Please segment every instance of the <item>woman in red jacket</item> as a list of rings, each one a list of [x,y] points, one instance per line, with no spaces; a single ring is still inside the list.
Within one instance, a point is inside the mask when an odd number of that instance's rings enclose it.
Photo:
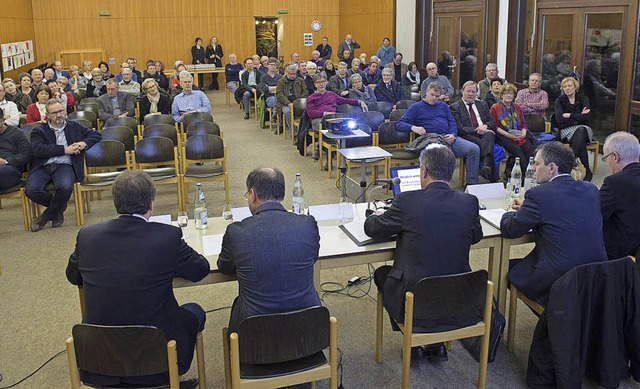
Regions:
[[[45,85],[41,85],[36,88],[35,94],[36,102],[32,104],[27,107],[26,118],[26,123],[44,122],[47,120],[45,104],[51,97],[51,92],[49,87]]]

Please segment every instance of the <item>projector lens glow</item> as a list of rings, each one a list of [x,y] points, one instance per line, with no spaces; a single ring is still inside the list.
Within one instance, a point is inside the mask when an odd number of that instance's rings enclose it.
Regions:
[[[354,121],[349,121],[347,125],[349,129],[355,129],[356,127],[356,122]]]

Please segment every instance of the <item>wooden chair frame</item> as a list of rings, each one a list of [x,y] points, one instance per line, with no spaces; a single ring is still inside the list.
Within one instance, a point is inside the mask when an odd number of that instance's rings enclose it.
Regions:
[[[430,333],[413,333],[414,294],[406,291],[404,323],[397,323],[403,335],[402,364],[402,376],[401,389],[409,389],[410,375],[411,347],[437,343],[477,336],[482,336],[480,354],[479,370],[477,388],[484,389],[486,385],[486,373],[487,369],[492,307],[493,285],[492,281],[487,281],[487,285],[484,312],[482,321],[474,325],[449,331]],[[383,294],[378,291],[377,300],[376,327],[376,349],[375,358],[376,362],[381,363],[382,359],[383,329]]]
[[[517,305],[517,300],[520,299],[530,308],[539,315],[543,313],[545,308],[541,305],[529,299],[512,284],[510,286],[509,314],[507,332],[507,348],[510,353],[514,351]]]
[[[29,231],[31,222],[31,215],[29,201],[25,193],[25,189],[23,185],[18,190],[2,194],[0,194],[0,209],[2,209],[1,199],[20,199],[22,211],[23,219],[23,223],[25,231]]]

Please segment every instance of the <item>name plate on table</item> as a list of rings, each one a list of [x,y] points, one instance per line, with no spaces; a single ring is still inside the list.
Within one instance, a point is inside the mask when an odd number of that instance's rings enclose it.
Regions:
[[[345,219],[352,220],[354,217],[353,207],[351,203],[347,203],[341,207],[341,204],[332,204],[309,206],[308,211],[309,215],[314,217],[316,221]]]
[[[468,185],[465,192],[471,194],[475,196],[480,200],[490,198],[505,198],[505,191],[504,187],[502,183],[489,183],[487,184]]]
[[[247,207],[240,207],[238,208],[232,208],[231,211],[232,212],[233,222],[238,222],[242,220],[251,216],[252,216],[250,209]]]
[[[495,228],[500,229],[500,226],[502,217],[506,211],[500,207],[496,209],[480,210],[479,213],[481,218],[483,219]]]
[[[221,251],[222,240],[223,238],[223,234],[217,234],[213,235],[202,236],[202,240],[203,254],[205,256],[219,255]]]
[[[168,214],[166,215],[161,215],[151,216],[149,219],[150,222],[155,222],[163,224],[172,225],[171,217],[172,216]]]

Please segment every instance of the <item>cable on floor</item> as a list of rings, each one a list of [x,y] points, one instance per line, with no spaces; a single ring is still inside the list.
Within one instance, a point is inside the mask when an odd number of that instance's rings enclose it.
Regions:
[[[66,352],[66,350],[62,350],[54,355],[45,362],[38,368],[34,371],[22,379],[15,383],[11,385],[4,387],[0,387],[0,389],[7,389],[12,388],[20,384],[30,378],[34,375],[50,362],[55,358],[60,355]],[[0,373],[0,382],[2,381],[3,377]]]

